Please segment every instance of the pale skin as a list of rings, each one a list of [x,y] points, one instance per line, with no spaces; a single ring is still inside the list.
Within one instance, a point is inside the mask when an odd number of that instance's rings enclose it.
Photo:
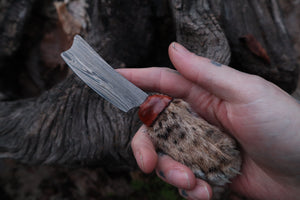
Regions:
[[[147,91],[154,91],[174,97],[181,98],[190,103],[194,110],[209,122],[224,129],[238,141],[242,152],[243,161],[241,174],[235,178],[229,186],[237,194],[253,199],[295,199],[300,198],[300,105],[288,94],[273,84],[257,76],[246,74],[229,67],[191,53],[178,43],[172,43],[169,47],[169,55],[172,62],[177,71],[164,68],[124,69],[118,71],[137,86]],[[178,188],[181,195],[187,199],[210,199],[212,195],[211,187],[204,181],[196,178],[189,168],[173,160],[168,155],[158,156],[147,134],[143,125],[134,137],[131,144],[137,163],[143,172],[148,173],[155,170],[160,178]]]

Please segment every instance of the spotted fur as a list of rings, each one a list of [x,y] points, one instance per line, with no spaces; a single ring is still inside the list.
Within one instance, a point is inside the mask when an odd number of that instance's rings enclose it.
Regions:
[[[191,168],[196,177],[203,179],[218,189],[230,182],[230,180],[238,174],[241,166],[241,158],[235,140],[215,126],[213,126],[193,112],[188,103],[179,99],[174,99],[169,105],[158,117],[151,127],[148,127],[148,133],[157,149],[172,157],[173,159],[182,163]]]

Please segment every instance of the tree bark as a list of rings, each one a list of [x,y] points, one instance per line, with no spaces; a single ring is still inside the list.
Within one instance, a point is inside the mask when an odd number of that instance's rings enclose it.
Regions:
[[[119,111],[95,93],[76,77],[72,75],[68,79],[51,90],[42,94],[38,99],[22,100],[11,102],[0,102],[1,109],[0,116],[1,125],[0,128],[0,144],[1,148],[0,157],[15,159],[25,163],[34,164],[53,164],[75,166],[103,166],[111,169],[134,168],[135,166],[130,147],[130,141],[140,124],[135,110],[125,113]]]
[[[290,93],[294,91],[297,85],[298,73],[298,69],[295,51],[289,36],[288,31],[284,23],[281,10],[276,0],[254,1],[242,0],[244,1],[234,2],[232,1],[228,2],[222,1],[220,19],[221,25],[230,44],[232,56],[230,65],[233,67],[243,71],[261,76],[278,85],[285,90]],[[261,45],[266,51],[271,62],[269,62],[257,55],[244,43],[243,38],[246,35],[252,35]]]
[[[176,37],[177,41],[187,47],[192,51],[201,56],[207,57],[223,64],[228,65],[230,61],[230,48],[226,37],[214,15],[212,10],[211,10],[209,1],[205,0],[192,0],[188,1],[180,0],[171,0],[170,2],[173,12],[173,14],[176,26]]]
[[[0,4],[1,13],[0,11],[0,58],[13,55],[20,45],[22,37],[22,34],[24,30],[24,26],[30,15],[35,0],[25,0],[21,1],[2,1]],[[1,69],[1,64],[0,67]]]

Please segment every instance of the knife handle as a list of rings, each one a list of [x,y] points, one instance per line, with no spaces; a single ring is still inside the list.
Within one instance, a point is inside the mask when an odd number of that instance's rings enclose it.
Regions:
[[[188,103],[180,99],[173,99],[170,97],[163,95],[153,95],[148,97],[140,107],[139,116],[142,122],[147,125],[147,131],[157,151],[163,152],[171,157],[175,160],[187,166],[192,170],[196,177],[205,180],[209,183],[216,186],[223,186],[239,173],[241,165],[241,157],[239,152],[237,149],[237,144],[235,140],[216,126],[210,124],[194,112]]]

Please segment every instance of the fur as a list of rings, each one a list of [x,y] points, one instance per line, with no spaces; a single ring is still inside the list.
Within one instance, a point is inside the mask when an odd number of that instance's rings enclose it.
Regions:
[[[191,168],[197,178],[201,178],[217,188],[223,187],[233,178],[239,173],[241,165],[241,157],[239,152],[237,149],[237,144],[234,139],[222,131],[217,127],[210,124],[194,112],[192,110],[188,103],[180,99],[174,99],[158,117],[151,127],[148,127],[148,132],[157,150],[169,155],[175,160]]]

